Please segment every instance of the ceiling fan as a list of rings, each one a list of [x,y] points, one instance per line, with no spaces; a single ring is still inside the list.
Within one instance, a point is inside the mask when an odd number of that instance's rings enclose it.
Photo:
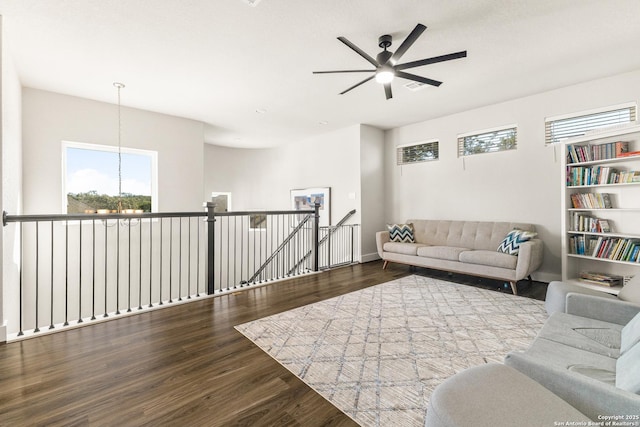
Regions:
[[[312,74],[347,73],[361,73],[370,72],[374,74],[340,93],[342,95],[363,84],[375,78],[377,82],[383,84],[387,101],[392,97],[391,81],[396,77],[434,86],[439,86],[442,82],[405,72],[404,70],[430,64],[452,60],[466,57],[468,52],[462,51],[453,53],[400,64],[397,63],[400,59],[426,29],[426,25],[418,24],[400,45],[396,51],[392,52],[387,50],[392,44],[392,35],[383,35],[379,37],[379,47],[384,49],[375,59],[370,56],[344,37],[338,37],[338,39],[365,59],[375,67],[375,69],[357,70],[315,71]]]

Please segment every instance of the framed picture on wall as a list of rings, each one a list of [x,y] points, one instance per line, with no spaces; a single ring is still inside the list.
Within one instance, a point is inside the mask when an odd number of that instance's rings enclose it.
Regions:
[[[316,202],[320,203],[319,212],[320,217],[319,224],[321,226],[329,226],[331,222],[330,215],[331,210],[330,201],[330,187],[316,187],[318,188],[295,189],[291,191],[292,210],[313,210]]]

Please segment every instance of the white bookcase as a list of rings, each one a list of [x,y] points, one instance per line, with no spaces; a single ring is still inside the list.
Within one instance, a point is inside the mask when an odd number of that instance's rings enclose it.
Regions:
[[[581,156],[577,161],[570,158],[569,153],[577,154],[591,149],[582,147],[598,146],[604,152],[604,145],[619,142],[628,142],[628,152],[640,151],[640,125],[633,125],[620,127],[569,139],[563,143],[562,166],[562,199],[561,203],[562,215],[562,277],[564,281],[614,294],[618,293],[622,287],[610,287],[589,283],[580,279],[580,273],[589,272],[623,276],[632,276],[640,273],[640,263],[628,260],[633,253],[633,243],[640,245],[640,181],[610,184],[596,182],[596,175],[604,176],[608,167],[609,173],[640,171],[640,155],[593,160],[594,156]],[[587,226],[603,219],[610,225],[610,232],[603,232]],[[571,195],[592,193],[592,196],[582,196],[583,206],[573,207]],[[593,204],[594,199],[601,201],[609,199],[611,207],[603,208]],[[610,153],[615,156],[615,145],[609,145]],[[583,227],[575,227],[579,222],[577,217],[582,217]],[[629,249],[625,255],[625,243]],[[605,248],[608,241],[611,249]],[[602,251],[596,251],[596,247]]]

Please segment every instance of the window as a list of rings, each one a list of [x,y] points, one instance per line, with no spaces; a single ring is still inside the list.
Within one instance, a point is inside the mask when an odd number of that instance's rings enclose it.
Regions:
[[[424,143],[400,146],[397,147],[397,165],[403,165],[420,162],[438,160],[439,156],[439,142],[435,140],[424,142]]]
[[[483,153],[488,153],[516,149],[517,147],[517,125],[510,125],[496,128],[459,135],[458,136],[458,157],[466,156]]]
[[[545,119],[545,144],[556,144],[568,138],[583,135],[589,131],[617,125],[622,125],[634,122],[636,119],[636,107],[635,103],[630,103],[596,110]]]
[[[122,204],[122,209],[141,210],[145,212],[157,211],[157,152],[127,148],[121,148],[121,194],[120,198],[118,147],[70,142],[63,142],[63,210],[70,214],[75,213],[93,213],[100,209],[117,211],[119,200]]]

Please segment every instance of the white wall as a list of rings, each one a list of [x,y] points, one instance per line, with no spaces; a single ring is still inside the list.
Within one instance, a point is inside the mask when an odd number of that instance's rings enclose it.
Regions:
[[[2,202],[2,210],[12,214],[21,214],[22,158],[21,131],[21,86],[12,61],[5,47],[7,43],[0,27],[1,41],[0,45],[1,57],[1,107],[2,129],[0,134],[1,148],[1,160],[2,184],[0,188],[0,194]],[[15,288],[19,280],[18,259],[18,253],[19,243],[16,238],[15,226],[6,226],[0,234],[0,257],[3,261],[0,267],[0,342],[5,341],[6,335],[6,321],[8,317],[4,309],[5,293],[10,289]]]
[[[347,224],[362,224],[361,237],[361,252],[365,255],[372,252],[375,257],[375,235],[370,231],[384,225],[382,212],[375,212],[370,218],[364,209],[372,205],[380,211],[383,188],[382,178],[383,172],[382,156],[384,144],[384,136],[382,131],[367,126],[355,125],[284,146],[257,150],[228,148],[205,144],[205,197],[209,197],[213,191],[227,191],[232,193],[232,210],[291,209],[290,190],[314,187],[331,187],[331,223],[335,224],[351,210],[356,209],[356,213]],[[368,198],[364,193],[365,189],[375,189],[375,194]],[[366,169],[366,176],[361,177],[361,168]],[[363,178],[367,185],[362,186]]]
[[[640,96],[640,70],[628,73],[559,89],[436,119],[397,128],[386,132],[385,174],[386,178],[386,220],[399,222],[410,218],[519,221],[535,223],[544,245],[544,263],[534,278],[543,282],[560,278],[561,234],[560,190],[561,180],[559,149],[544,146],[544,118],[638,100]],[[457,157],[457,134],[509,124],[518,124],[518,149],[510,151],[469,156],[463,160]],[[404,166],[396,166],[395,146],[437,138],[440,143],[440,160]]]
[[[359,224],[360,218],[359,198],[349,200],[349,193],[359,194],[359,154],[360,126],[356,125],[285,146],[268,149],[236,149],[205,144],[204,168],[205,196],[209,199],[212,191],[230,191],[232,195],[232,211],[264,209],[289,209],[291,205],[290,190],[313,187],[331,187],[331,222],[336,224],[349,210],[358,209],[357,215],[350,222]]]
[[[360,153],[360,192],[359,196],[361,200],[361,238],[363,262],[379,259],[375,241],[375,233],[385,229],[385,206],[384,141],[384,132],[379,129],[370,126],[362,125],[361,130]]]
[[[116,105],[28,88],[23,88],[23,170],[24,212],[31,214],[42,213],[62,213],[62,184],[61,141],[68,141],[117,146],[118,126]],[[203,155],[203,123],[192,120],[130,108],[122,107],[122,146],[158,151],[158,163],[159,211],[196,211],[202,209],[203,179],[202,161]]]

